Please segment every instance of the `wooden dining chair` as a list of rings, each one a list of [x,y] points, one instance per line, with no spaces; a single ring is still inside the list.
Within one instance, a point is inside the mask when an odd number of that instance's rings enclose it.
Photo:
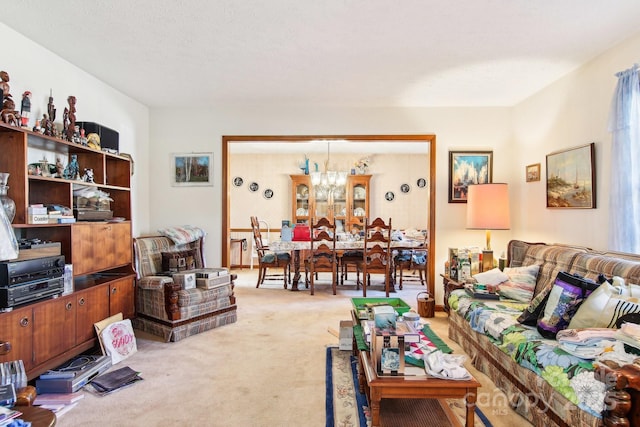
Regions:
[[[336,228],[335,223],[324,217],[315,222],[311,217],[310,224],[310,250],[309,255],[305,260],[305,272],[306,282],[310,284],[310,294],[314,295],[315,282],[318,272],[332,272],[332,287],[333,295],[337,294],[338,264],[336,250]]]
[[[392,271],[391,230],[392,232],[391,217],[387,224],[380,218],[376,218],[373,222],[369,223],[365,218],[365,230],[363,254],[362,262],[358,266],[359,271],[362,272],[362,277],[363,297],[366,297],[367,288],[371,282],[371,274],[384,274],[385,291],[386,297],[389,297],[390,289],[393,282]]]
[[[263,244],[263,241],[258,218],[255,216],[251,216],[251,225],[255,247],[258,257],[259,264],[258,273],[258,278],[256,288],[263,284],[265,280],[283,280],[284,289],[287,289],[288,285],[291,281],[290,277],[291,255],[286,252],[277,252],[270,251],[268,246]],[[281,271],[274,272],[270,272],[269,269],[281,269]]]
[[[399,271],[399,289],[402,290],[404,281],[419,281],[422,285],[426,287],[426,279],[428,263],[428,234],[425,234],[424,239],[420,247],[400,250],[393,258],[394,274],[397,278],[397,274]],[[403,274],[406,272],[412,272],[413,274],[407,277]]]

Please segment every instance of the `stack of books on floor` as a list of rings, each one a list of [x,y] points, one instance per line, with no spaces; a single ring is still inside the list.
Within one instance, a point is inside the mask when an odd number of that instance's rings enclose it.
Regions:
[[[58,418],[75,407],[80,400],[84,398],[84,392],[80,391],[72,393],[50,393],[38,394],[33,404],[35,406],[39,406],[43,408],[48,409],[55,413]]]
[[[8,407],[0,406],[0,427],[8,425],[13,423],[14,419],[19,417],[23,414],[17,410]]]

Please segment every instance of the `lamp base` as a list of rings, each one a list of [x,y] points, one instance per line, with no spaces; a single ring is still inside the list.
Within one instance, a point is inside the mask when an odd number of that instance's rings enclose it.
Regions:
[[[488,271],[492,269],[493,269],[493,251],[491,250],[483,250],[482,253],[483,256],[482,261],[482,271]]]

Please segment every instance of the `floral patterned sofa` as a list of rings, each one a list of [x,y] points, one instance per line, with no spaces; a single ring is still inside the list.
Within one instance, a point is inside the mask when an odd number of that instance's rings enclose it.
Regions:
[[[167,275],[163,266],[163,259],[181,256],[180,260],[185,260],[185,269],[200,269],[205,267],[202,249],[204,233],[180,228],[179,237],[169,231],[163,236],[137,237],[134,241],[135,265],[138,278],[136,290],[136,316],[133,322],[135,328],[161,337],[166,341],[178,341],[192,335],[235,322],[237,318],[236,309],[236,301],[233,291],[233,274],[228,282],[211,289],[196,287],[189,289],[175,282],[171,275]]]
[[[485,373],[507,396],[510,406],[536,426],[598,426],[603,424],[603,416],[608,423],[616,417],[615,425],[626,425],[617,423],[627,415],[629,395],[625,390],[632,381],[638,389],[638,378],[631,380],[619,372],[629,369],[638,375],[640,366],[632,364],[637,356],[620,342],[594,360],[577,357],[564,350],[556,340],[543,338],[536,328],[520,324],[517,319],[529,307],[529,303],[521,303],[472,299],[467,292],[451,282],[445,293],[450,310],[449,337],[461,345],[476,368]],[[553,286],[557,274],[562,271],[596,280],[599,274],[609,277],[620,276],[628,283],[640,284],[640,256],[626,254],[598,252],[582,247],[575,247],[557,244],[531,243],[514,240],[508,244],[508,266],[513,267],[540,265],[533,298]],[[616,407],[610,403],[621,396],[614,393],[624,393],[621,398],[626,404]],[[640,412],[635,406],[629,413]],[[638,396],[638,392],[631,390],[632,395]]]

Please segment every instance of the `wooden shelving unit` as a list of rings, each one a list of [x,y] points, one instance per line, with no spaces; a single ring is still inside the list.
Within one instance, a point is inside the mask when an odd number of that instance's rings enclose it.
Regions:
[[[23,359],[29,380],[95,346],[97,342],[93,324],[121,311],[126,319],[135,315],[134,300],[135,277],[133,267],[131,218],[130,159],[34,132],[0,123],[0,171],[10,173],[8,195],[16,202],[16,215],[12,225],[17,238],[38,238],[44,241],[60,242],[65,262],[73,265],[74,293],[21,306],[0,315],[0,341],[9,341],[13,348],[11,352],[0,357],[0,361]],[[94,187],[110,194],[113,217],[123,217],[123,222],[78,222],[71,224],[28,224],[28,206],[37,203],[62,205],[73,208],[74,187],[78,185]],[[28,174],[28,161],[41,152],[68,159],[72,154],[76,155],[81,169],[94,169],[94,183]]]

